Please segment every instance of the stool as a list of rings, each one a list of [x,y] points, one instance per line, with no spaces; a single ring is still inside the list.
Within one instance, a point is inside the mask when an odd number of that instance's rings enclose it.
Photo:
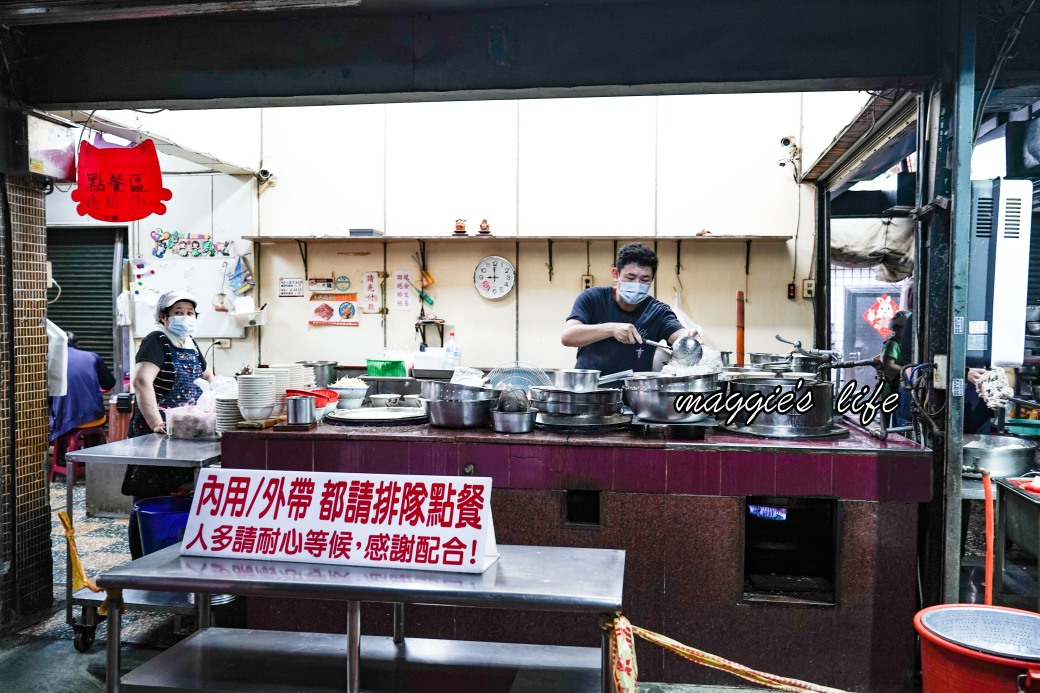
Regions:
[[[54,441],[49,482],[53,482],[55,473],[65,475],[68,483],[68,464],[65,458],[67,452],[108,443],[104,425],[107,420],[107,416],[95,421],[84,424],[61,435]],[[71,483],[75,484],[77,477],[85,477],[85,463],[73,463],[73,477]]]

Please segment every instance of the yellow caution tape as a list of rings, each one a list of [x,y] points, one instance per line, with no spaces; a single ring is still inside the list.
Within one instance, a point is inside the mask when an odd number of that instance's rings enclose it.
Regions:
[[[690,661],[712,668],[727,672],[768,688],[796,693],[848,693],[843,690],[814,684],[795,679],[758,671],[715,655],[688,646],[654,632],[631,625],[628,619],[618,614],[614,619],[602,622],[603,628],[614,631],[610,640],[610,663],[616,693],[636,693],[636,661],[633,640],[633,634],[660,646]]]
[[[104,590],[98,587],[88,578],[86,574],[78,553],[75,540],[75,532],[70,519],[66,511],[59,511],[58,515],[65,531],[65,536],[67,540],[69,548],[69,558],[71,566],[71,575],[73,592],[77,591],[85,587],[89,588],[92,592],[100,592]]]

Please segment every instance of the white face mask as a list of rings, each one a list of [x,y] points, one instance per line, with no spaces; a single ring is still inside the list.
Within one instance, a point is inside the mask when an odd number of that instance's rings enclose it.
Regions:
[[[644,284],[640,282],[618,282],[618,293],[622,300],[631,305],[637,305],[647,298],[649,290],[649,284]]]
[[[195,316],[189,315],[177,315],[169,317],[167,328],[171,333],[183,339],[191,335],[195,332],[197,325],[197,320]]]

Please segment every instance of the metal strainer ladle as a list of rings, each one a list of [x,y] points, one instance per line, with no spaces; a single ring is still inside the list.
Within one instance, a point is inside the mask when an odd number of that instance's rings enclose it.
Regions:
[[[677,365],[684,366],[692,366],[698,364],[702,358],[703,352],[702,345],[697,339],[687,336],[678,339],[670,346],[664,343],[646,339],[642,340],[646,343],[653,345],[672,353],[672,359]]]

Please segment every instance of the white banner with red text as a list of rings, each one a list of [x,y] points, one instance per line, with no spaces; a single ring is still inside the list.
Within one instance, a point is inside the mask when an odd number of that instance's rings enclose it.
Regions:
[[[256,559],[476,573],[484,572],[498,557],[490,502],[492,480],[488,477],[468,477],[206,469],[200,473],[186,530],[181,545],[181,555]]]

